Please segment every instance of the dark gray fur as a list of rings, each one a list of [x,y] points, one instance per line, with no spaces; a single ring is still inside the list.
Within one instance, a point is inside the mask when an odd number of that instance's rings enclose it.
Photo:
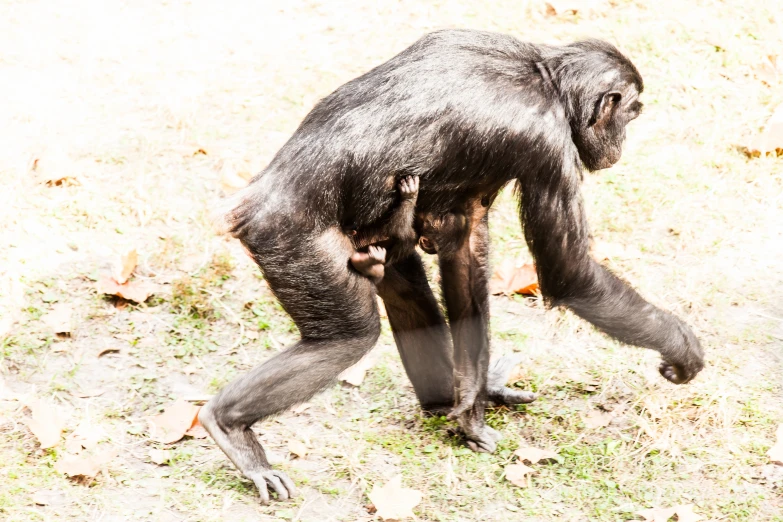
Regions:
[[[563,46],[533,45],[500,34],[452,29],[429,34],[392,59],[337,89],[317,104],[270,163],[239,196],[225,217],[226,225],[254,256],[271,288],[299,328],[302,340],[225,387],[200,413],[201,422],[239,469],[257,485],[264,501],[269,501],[268,486],[285,499],[295,491],[285,474],[272,470],[251,428],[253,423],[308,399],[373,347],[380,333],[375,284],[348,266],[355,249],[345,230],[384,227],[400,200],[393,180],[419,175],[420,187],[416,209],[419,234],[435,221],[444,224],[437,247],[448,324],[431,292],[419,255],[411,248],[387,264],[376,291],[384,301],[401,358],[424,410],[447,412],[458,421],[473,449],[493,452],[498,435],[483,423],[486,402],[515,403],[532,401],[534,395],[504,388],[505,370],[489,371],[488,247],[487,210],[498,190],[510,181],[517,185],[524,233],[537,265],[541,289],[549,304],[566,306],[618,340],[660,351],[662,376],[675,383],[688,382],[704,367],[701,345],[688,327],[674,315],[653,306],[588,255],[589,232],[580,191],[583,170],[607,168],[620,159],[626,124],[639,115],[642,80],[634,65],[609,43],[590,41]]]

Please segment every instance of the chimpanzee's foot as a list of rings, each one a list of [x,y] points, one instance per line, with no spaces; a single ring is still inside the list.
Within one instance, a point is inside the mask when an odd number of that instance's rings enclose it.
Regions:
[[[492,453],[496,450],[498,441],[502,438],[499,432],[486,425],[484,417],[485,411],[483,404],[476,403],[471,408],[459,415],[457,419],[461,429],[466,439],[466,443],[471,450],[478,452]]]
[[[208,402],[199,410],[198,417],[199,421],[217,444],[242,473],[246,477],[254,482],[259,492],[261,500],[264,504],[268,504],[270,499],[269,487],[276,492],[279,499],[283,500],[296,496],[297,492],[294,483],[283,471],[271,470],[263,448],[258,441],[255,433],[249,427],[229,428],[224,428],[217,416],[221,410],[218,402],[221,398],[220,393],[217,398]]]
[[[253,473],[248,476],[255,484],[259,492],[263,504],[269,504],[270,498],[269,490],[270,488],[276,492],[279,500],[286,500],[297,495],[297,491],[293,482],[284,472],[270,469],[265,470]]]
[[[489,369],[488,375],[487,392],[487,399],[498,405],[512,406],[511,405],[531,403],[537,398],[537,394],[533,392],[513,389],[506,386],[510,373],[519,363],[519,357],[511,355],[502,357],[494,362]]]
[[[415,203],[418,195],[419,187],[419,176],[407,176],[399,181],[399,188],[402,200],[411,200]]]
[[[368,252],[356,252],[351,256],[350,260],[354,268],[363,275],[378,282],[384,277],[384,265],[386,258],[386,249],[373,245],[368,247]]]
[[[502,436],[499,432],[488,426],[484,425],[482,430],[469,434],[465,433],[467,446],[474,452],[494,453],[497,448],[497,443],[501,440]]]

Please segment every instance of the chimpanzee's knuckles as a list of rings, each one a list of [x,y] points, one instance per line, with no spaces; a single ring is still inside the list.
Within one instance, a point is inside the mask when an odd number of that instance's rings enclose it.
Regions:
[[[691,371],[681,366],[672,364],[664,361],[659,366],[659,373],[667,380],[675,384],[685,384],[694,378],[698,371]]]

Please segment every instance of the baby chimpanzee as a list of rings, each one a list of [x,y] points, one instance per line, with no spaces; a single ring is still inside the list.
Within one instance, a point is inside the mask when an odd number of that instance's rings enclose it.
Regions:
[[[392,244],[397,251],[406,252],[413,249],[416,243],[417,236],[414,226],[415,208],[419,190],[419,176],[409,176],[400,180],[398,185],[401,198],[400,204],[393,212],[386,225],[379,229],[371,229],[359,231],[352,231],[354,244],[357,250],[350,258],[351,263],[356,270],[377,284],[383,279],[387,252],[385,247],[374,243]]]

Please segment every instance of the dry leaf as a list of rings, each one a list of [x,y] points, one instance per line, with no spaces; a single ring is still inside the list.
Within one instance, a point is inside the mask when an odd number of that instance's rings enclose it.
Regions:
[[[385,485],[381,487],[376,483],[368,496],[375,507],[378,515],[384,520],[402,520],[406,518],[415,518],[412,509],[420,503],[423,497],[422,493],[417,490],[402,487],[402,476],[398,475],[391,480]]]
[[[779,465],[783,465],[783,424],[779,424],[776,434],[777,440],[776,444],[768,450],[767,454],[772,462]]]
[[[603,241],[597,241],[592,244],[591,249],[592,256],[598,261],[617,259],[632,259],[641,257],[641,252],[636,248],[632,247],[628,247],[622,244]]]
[[[676,513],[678,522],[697,522],[703,519],[703,517],[693,512],[693,506],[688,504],[689,505],[683,505],[675,506],[674,509]]]
[[[587,15],[597,13],[605,7],[602,0],[548,0],[544,3],[546,16],[557,16],[567,14],[576,15],[574,14]]]
[[[151,283],[140,281],[132,281],[121,284],[117,283],[112,277],[104,276],[100,277],[96,286],[98,294],[114,295],[132,301],[139,303],[143,303],[150,295],[156,291],[156,286]]]
[[[253,177],[250,172],[243,170],[236,171],[230,163],[226,163],[221,170],[221,187],[226,194],[230,194],[234,193],[248,185],[249,180]]]
[[[528,487],[528,481],[527,476],[535,471],[534,469],[522,464],[510,464],[505,467],[505,478],[513,484],[519,487]]]
[[[113,450],[107,450],[95,455],[82,455],[78,456],[70,455],[66,455],[54,465],[56,470],[73,478],[81,478],[83,483],[88,484],[100,471],[117,453]]]
[[[38,439],[42,449],[50,448],[55,446],[60,442],[61,434],[65,424],[58,414],[57,410],[52,405],[45,401],[32,398],[25,401],[26,406],[32,411],[32,417],[26,421],[28,426]]]
[[[680,505],[669,508],[655,508],[639,511],[638,514],[644,518],[646,522],[666,522],[676,514],[678,522],[699,522],[703,517],[693,512],[693,505],[687,505]]]
[[[593,410],[583,417],[583,420],[588,428],[592,429],[604,427],[608,426],[612,420],[612,415],[605,412],[601,412]]]
[[[779,57],[775,55],[769,55],[764,57],[761,62],[752,68],[755,77],[768,85],[772,87],[777,85],[783,77],[783,57]]]
[[[64,303],[58,303],[53,306],[51,311],[41,317],[41,321],[50,329],[55,333],[62,334],[71,334],[72,311],[73,312],[71,305]]]
[[[96,388],[98,389],[86,390],[88,391],[80,390],[75,390],[69,391],[71,395],[77,398],[90,398],[99,396],[106,392],[104,389]]]
[[[165,444],[173,443],[181,439],[197,422],[197,416],[200,406],[195,406],[180,398],[176,401],[164,409],[162,414],[149,418],[151,438]]]
[[[776,108],[760,135],[754,139],[752,143],[748,147],[748,151],[751,156],[763,156],[772,153],[772,154],[783,155],[783,104]]]
[[[518,448],[514,453],[522,462],[527,461],[533,464],[535,464],[543,460],[555,460],[560,456],[555,452],[532,447]]]
[[[138,259],[138,255],[136,249],[132,249],[120,256],[118,263],[115,264],[112,271],[112,275],[114,279],[118,284],[122,285],[126,283],[137,265]]]
[[[98,426],[84,424],[81,425],[65,439],[65,447],[68,452],[75,454],[81,453],[82,449],[86,449],[90,450],[95,448],[100,441],[104,439],[104,431]]]
[[[56,149],[50,149],[34,158],[30,163],[30,170],[34,172],[38,181],[49,186],[62,186],[81,185],[77,178],[73,173],[75,169],[74,163],[64,151]]]
[[[667,522],[670,518],[674,516],[675,512],[675,508],[654,508],[637,512],[637,514],[643,517],[646,522]]]
[[[162,465],[168,463],[172,456],[172,450],[150,449],[149,454],[150,460],[154,463],[158,465]]]
[[[535,295],[539,290],[538,281],[535,266],[531,264],[524,264],[518,267],[513,260],[506,259],[494,270],[493,275],[490,281],[490,290],[493,295],[503,294],[510,295],[517,293],[524,295]]]
[[[46,489],[42,490],[39,490],[34,493],[31,498],[36,505],[42,506],[63,504],[65,500],[65,495],[63,491],[57,489],[51,490]]]
[[[305,402],[291,408],[291,412],[298,415],[302,413],[313,406],[313,404],[308,402]]]
[[[97,357],[101,357],[104,355],[112,353],[118,353],[120,352],[120,348],[116,347],[107,347],[102,349],[98,352]]]
[[[339,374],[338,379],[355,386],[360,386],[364,380],[367,370],[371,368],[374,364],[374,359],[368,354],[355,364]]]
[[[208,435],[208,433],[201,423],[200,423],[197,418],[195,424],[189,429],[184,434],[193,438],[200,439],[206,438]]]
[[[304,459],[308,452],[307,446],[303,443],[299,441],[295,440],[290,440],[288,443],[288,448],[289,452],[299,457],[299,458]]]

